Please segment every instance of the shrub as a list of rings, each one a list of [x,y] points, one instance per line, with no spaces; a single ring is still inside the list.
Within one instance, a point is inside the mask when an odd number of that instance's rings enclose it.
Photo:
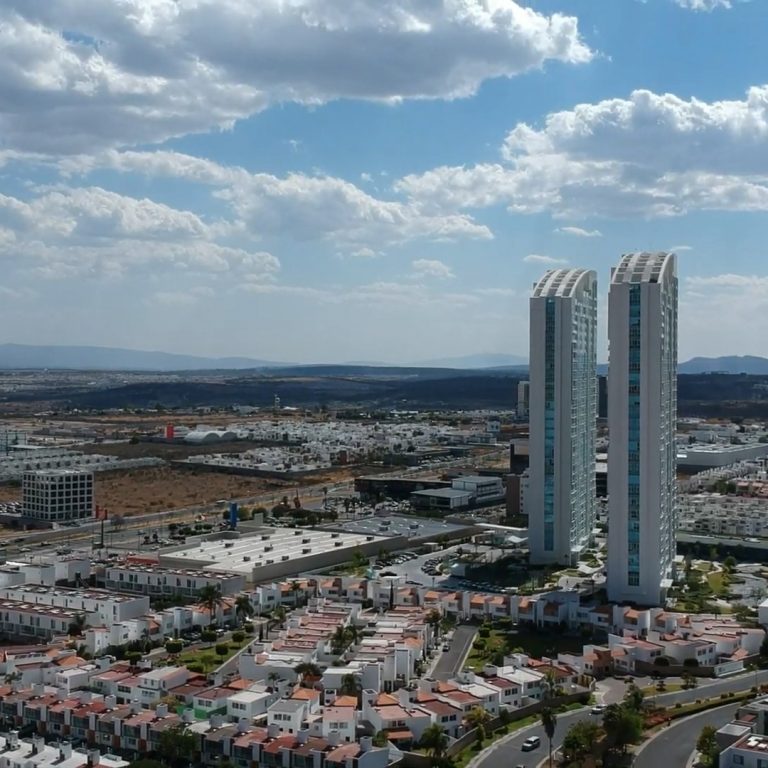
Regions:
[[[181,652],[183,648],[183,643],[178,640],[168,640],[165,645],[167,651],[172,654],[176,654]]]
[[[126,660],[132,665],[136,664],[143,658],[143,653],[136,651],[133,651],[126,653]]]
[[[491,633],[490,629],[486,627],[481,627],[479,631],[479,636],[482,638],[489,638]]]
[[[229,645],[226,643],[220,643],[215,646],[215,651],[218,656],[226,656],[229,651]]]
[[[481,639],[478,639],[473,642],[473,649],[478,650],[484,650],[486,646],[485,640]]]
[[[661,656],[658,656],[654,661],[654,665],[659,666],[663,666],[668,667],[670,664],[669,659],[665,657]]]
[[[242,631],[235,631],[232,635],[233,642],[240,643],[245,639],[245,633]]]
[[[693,658],[689,658],[684,660],[683,665],[685,667],[692,667],[694,668],[699,666],[699,663],[697,659]]]
[[[249,634],[253,634],[254,630],[254,625],[249,622],[244,624],[242,628],[245,633]]]
[[[217,636],[216,632],[212,630],[204,630],[201,634],[201,638],[203,642],[207,642],[208,643],[216,641]]]
[[[187,669],[191,672],[199,674],[199,673],[203,673],[204,670],[202,665],[197,662],[191,662],[186,665]]]

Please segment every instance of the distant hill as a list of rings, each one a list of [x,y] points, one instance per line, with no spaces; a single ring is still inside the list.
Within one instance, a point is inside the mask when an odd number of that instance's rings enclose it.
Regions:
[[[753,356],[725,356],[712,358],[702,357],[695,357],[678,365],[678,372],[682,374],[722,373],[737,374],[742,373],[754,375],[768,375],[768,358]]]
[[[269,368],[288,364],[241,357],[210,358],[153,351],[144,351],[105,347],[79,346],[39,346],[15,344],[0,344],[0,369],[48,369],[154,371],[236,369]]]
[[[528,359],[524,357],[501,353],[476,353],[476,354],[423,361],[413,364],[416,366],[434,368],[473,369],[519,367],[528,365]]]

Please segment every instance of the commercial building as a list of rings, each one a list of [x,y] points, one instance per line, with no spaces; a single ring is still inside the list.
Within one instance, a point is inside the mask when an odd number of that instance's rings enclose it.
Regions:
[[[676,545],[676,453],[678,284],[674,253],[642,253],[627,254],[613,271],[609,295],[609,383],[608,416],[610,439],[608,459],[609,471],[608,597],[612,601],[654,605],[663,604],[666,589],[671,586]]]
[[[595,449],[597,412],[596,367],[597,280],[594,272],[581,269],[548,270],[535,287],[530,302],[530,476],[527,504],[531,561],[535,564],[558,563],[571,564],[589,543],[595,519]]]
[[[340,531],[281,528],[264,528],[246,536],[230,533],[215,536],[179,547],[162,550],[159,556],[159,565],[163,568],[174,568],[233,573],[242,575],[248,583],[254,584],[350,561],[358,553],[366,558],[378,555],[381,550],[392,551],[406,548],[409,540],[402,536],[383,537],[374,535],[350,534]]]
[[[92,518],[94,513],[93,500],[93,472],[67,469],[41,470],[25,472],[23,476],[23,513],[26,517],[53,523],[79,520]]]

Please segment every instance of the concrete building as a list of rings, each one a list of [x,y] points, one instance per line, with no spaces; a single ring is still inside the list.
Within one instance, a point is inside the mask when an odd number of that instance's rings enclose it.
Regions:
[[[220,587],[222,595],[236,595],[245,588],[245,578],[241,575],[224,572],[163,568],[156,566],[148,566],[128,564],[116,564],[106,566],[103,572],[97,573],[97,583],[102,584],[106,589],[121,592],[129,592],[152,596],[163,596],[180,595],[186,598],[197,598],[204,587],[213,585]]]
[[[627,254],[613,271],[609,295],[609,343],[610,347],[608,417],[610,437],[608,490],[609,498],[608,569],[607,587],[609,600],[647,605],[662,605],[666,590],[672,583],[677,527],[676,496],[676,453],[678,284],[674,253],[644,253]]]
[[[242,575],[247,583],[255,584],[311,570],[339,564],[353,559],[357,552],[368,558],[377,555],[382,549],[388,551],[403,549],[408,545],[408,539],[402,536],[381,537],[374,535],[348,534],[340,531],[281,528],[264,528],[245,536],[226,534],[187,542],[181,547],[162,550],[159,556],[160,567],[233,573]]]
[[[93,472],[68,469],[44,470],[25,472],[23,476],[23,513],[25,517],[52,523],[58,523],[93,518]]]
[[[595,451],[597,407],[596,380],[596,344],[597,282],[595,272],[579,269],[548,270],[535,287],[530,302],[530,479],[527,506],[529,517],[529,542],[532,564],[556,563],[571,564],[589,543],[595,519]]]

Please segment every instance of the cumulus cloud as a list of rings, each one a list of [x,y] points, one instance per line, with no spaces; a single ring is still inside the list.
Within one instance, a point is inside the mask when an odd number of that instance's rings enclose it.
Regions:
[[[65,174],[87,173],[97,168],[107,168],[128,173],[140,173],[151,176],[176,178],[213,187],[215,196],[229,204],[235,219],[234,225],[257,237],[265,235],[286,235],[300,240],[327,239],[355,254],[370,257],[378,248],[417,239],[452,240],[461,238],[491,239],[491,231],[465,214],[435,212],[417,203],[381,199],[340,178],[293,173],[280,177],[265,173],[252,173],[235,166],[224,166],[209,160],[171,151],[140,152],[111,150],[98,155],[71,157],[59,165]]]
[[[453,270],[445,263],[436,259],[417,259],[412,262],[413,274],[417,277],[431,277],[441,279],[451,279],[455,277]]]
[[[158,142],[174,136],[233,126],[234,122],[276,103],[318,104],[341,98],[396,102],[406,99],[449,99],[470,96],[485,79],[514,76],[553,60],[576,64],[589,61],[593,54],[581,39],[576,18],[560,14],[546,15],[510,0],[358,0],[341,4],[324,0],[261,0],[255,4],[238,0],[102,0],[95,9],[91,0],[56,2],[5,1],[0,10],[0,106],[0,128],[6,147],[55,154]]]
[[[251,251],[217,242],[218,227],[205,222],[192,212],[179,210],[147,199],[137,199],[95,187],[74,188],[59,186],[39,189],[28,201],[0,194],[0,234],[0,258],[47,278],[62,278],[83,274],[117,277],[128,271],[142,268],[184,270],[212,273],[235,271],[242,275],[269,277],[279,270],[279,261],[269,253]]]
[[[731,0],[673,0],[677,5],[683,8],[698,11],[711,11],[717,8],[721,8],[730,9],[732,6]]]
[[[545,255],[533,254],[529,254],[522,259],[526,263],[549,265],[563,265],[568,263],[566,259],[557,258]]]
[[[579,104],[570,110],[549,114],[540,129],[521,123],[511,129],[501,149],[502,162],[465,167],[441,167],[399,179],[396,188],[427,209],[446,212],[504,204],[512,211],[526,213],[549,211],[560,217],[585,217],[597,214],[619,216],[677,216],[692,210],[768,211],[768,86],[751,87],[743,100],[708,102],[638,89],[626,99],[612,99],[592,104]]]
[[[564,226],[556,229],[555,232],[574,236],[578,237],[589,238],[602,237],[602,232],[596,229],[590,230],[574,226]]]

